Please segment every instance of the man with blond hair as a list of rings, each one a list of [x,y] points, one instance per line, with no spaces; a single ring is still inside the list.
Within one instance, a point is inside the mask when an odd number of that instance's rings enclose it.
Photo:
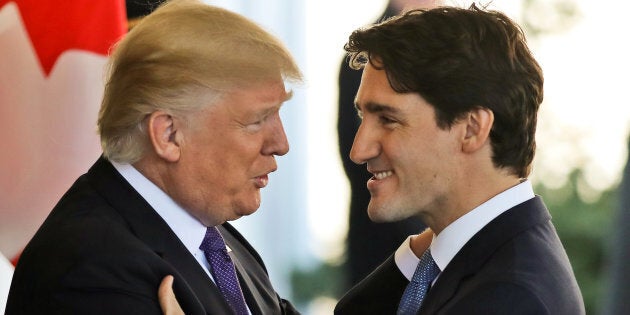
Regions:
[[[6,314],[161,314],[156,289],[165,276],[173,275],[175,291],[186,314],[288,314],[297,313],[290,303],[280,298],[272,286],[261,258],[246,240],[227,222],[254,213],[260,206],[260,190],[267,185],[270,173],[276,170],[275,156],[287,154],[289,147],[279,114],[280,107],[291,95],[284,86],[287,81],[301,81],[301,73],[285,47],[274,37],[252,22],[237,14],[196,1],[170,1],[160,7],[132,29],[114,49],[98,122],[103,155],[64,195],[25,249],[15,271],[7,306]]]

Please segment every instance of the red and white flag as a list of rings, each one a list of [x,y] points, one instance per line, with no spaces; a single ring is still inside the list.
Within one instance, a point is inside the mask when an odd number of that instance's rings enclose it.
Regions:
[[[96,131],[96,121],[104,84],[104,68],[109,49],[126,31],[125,5],[124,0],[0,0],[0,122],[3,137],[0,147],[0,252],[10,259],[16,258],[58,200],[80,174],[84,173],[100,154],[99,140]]]

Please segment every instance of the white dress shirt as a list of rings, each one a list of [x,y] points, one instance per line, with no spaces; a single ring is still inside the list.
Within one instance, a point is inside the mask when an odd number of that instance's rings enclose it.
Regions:
[[[464,215],[449,225],[438,235],[434,235],[430,248],[433,257],[440,270],[444,270],[453,258],[470,239],[485,226],[504,212],[519,204],[535,197],[531,183],[528,179],[517,185],[495,196]],[[399,269],[408,280],[411,280],[420,259],[412,252],[410,245],[410,237],[408,237],[398,249],[395,253],[395,262]]]
[[[116,169],[127,181],[151,206],[164,220],[188,250],[195,258],[214,282],[208,262],[203,252],[199,247],[205,236],[207,227],[181,207],[171,198],[158,187],[140,173],[131,164],[123,164],[111,162]]]
[[[203,251],[199,247],[203,240],[207,229],[201,222],[190,214],[180,206],[169,196],[158,187],[139,172],[130,164],[122,164],[110,161],[114,167],[127,181],[150,205],[163,219],[201,266],[213,282],[215,281],[210,271],[210,266]],[[249,305],[245,304],[250,315],[252,314]],[[228,252],[232,250],[226,245]]]
[[[8,295],[14,269],[13,265],[10,262],[1,252],[0,254],[0,314],[4,314]]]

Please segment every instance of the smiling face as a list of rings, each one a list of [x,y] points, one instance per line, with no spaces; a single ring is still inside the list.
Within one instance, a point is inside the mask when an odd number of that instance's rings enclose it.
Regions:
[[[384,70],[378,70],[368,62],[363,72],[361,83],[356,99],[356,105],[362,120],[351,150],[350,157],[357,164],[367,163],[367,169],[374,175],[366,184],[372,196],[368,208],[368,214],[373,221],[380,222],[396,221],[415,215],[423,217],[425,223],[435,217],[444,216],[443,211],[452,207],[455,202],[453,196],[459,167],[458,158],[461,146],[457,136],[461,134],[461,127],[456,124],[450,129],[441,129],[437,126],[435,118],[435,109],[416,93],[397,93],[391,88]]]
[[[231,91],[227,93],[217,102],[199,113],[189,126],[184,125],[179,136],[181,155],[178,161],[171,166],[168,172],[168,180],[164,181],[167,193],[194,216],[207,226],[215,225],[253,213],[259,208],[261,200],[260,190],[268,184],[268,174],[278,169],[274,158],[285,154],[290,150],[279,114],[280,107],[288,97],[283,82],[278,80]]]

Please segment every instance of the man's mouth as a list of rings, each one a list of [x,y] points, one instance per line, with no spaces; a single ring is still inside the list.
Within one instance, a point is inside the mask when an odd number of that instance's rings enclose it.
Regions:
[[[393,171],[389,170],[388,171],[376,172],[374,174],[374,178],[378,180],[381,180],[386,178],[392,175],[393,175]]]
[[[269,178],[268,180],[268,175],[264,174],[266,175],[259,176],[255,178],[256,187],[259,188],[263,188],[268,184]]]

